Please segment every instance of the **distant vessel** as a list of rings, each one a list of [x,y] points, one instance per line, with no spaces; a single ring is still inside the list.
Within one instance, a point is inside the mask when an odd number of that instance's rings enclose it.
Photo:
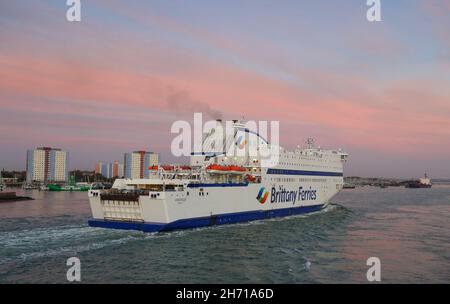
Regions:
[[[70,178],[69,185],[63,186],[52,184],[48,184],[47,186],[49,191],[83,191],[85,192],[89,190],[91,186],[85,183],[81,183],[77,184],[75,181],[75,177],[74,176],[70,176]]]
[[[90,186],[82,186],[72,185],[62,186],[50,184],[48,186],[48,190],[51,191],[78,191],[85,192],[89,190],[90,188]]]
[[[23,184],[22,189],[27,190],[32,190],[39,189],[41,188],[37,185],[27,184]]]
[[[0,170],[0,192],[4,191],[6,188],[6,186],[3,182],[2,170],[1,172]]]
[[[24,196],[18,196],[17,197],[16,192],[0,192],[0,203],[5,203],[19,201],[29,200],[33,200],[33,198]]]
[[[233,120],[233,132],[223,138],[226,152],[231,146],[243,151],[245,147],[253,146],[258,142],[258,155],[251,156],[246,151],[235,157],[230,157],[224,152],[208,150],[214,142],[215,129],[221,128],[222,121],[218,119],[216,128],[204,137],[202,151],[192,152],[190,166],[177,165],[149,167],[150,177],[146,179],[116,179],[112,188],[108,190],[91,188],[88,195],[93,218],[88,223],[93,227],[141,230],[147,232],[163,231],[252,221],[319,211],[324,208],[343,187],[343,167],[349,155],[339,150],[324,150],[315,147],[312,139],[308,140],[308,148],[288,151],[278,146],[272,145],[257,133],[250,130],[241,122]],[[262,149],[279,152],[279,161],[273,166],[262,166],[263,158],[261,153]]]
[[[419,179],[420,180],[408,182],[405,186],[407,188],[430,188],[432,187],[432,183],[430,179],[428,178],[427,174],[424,174],[424,177]]]

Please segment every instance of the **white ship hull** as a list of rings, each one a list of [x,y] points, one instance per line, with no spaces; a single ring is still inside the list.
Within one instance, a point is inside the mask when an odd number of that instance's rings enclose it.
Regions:
[[[318,171],[310,172],[290,170],[285,174],[264,174],[266,182],[258,184],[190,184],[182,191],[151,192],[147,195],[128,200],[125,198],[102,196],[99,189],[89,191],[89,197],[93,218],[89,223],[92,227],[97,227],[140,230],[147,232],[162,231],[226,224],[293,215],[318,211],[328,204],[332,198],[342,187],[343,183],[342,172],[322,172]],[[263,204],[262,201],[266,192],[269,194]],[[273,180],[283,180],[279,182]]]

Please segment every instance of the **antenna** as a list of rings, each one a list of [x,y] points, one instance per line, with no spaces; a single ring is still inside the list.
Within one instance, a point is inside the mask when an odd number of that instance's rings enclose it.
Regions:
[[[314,138],[310,137],[306,140],[306,143],[309,149],[313,149],[315,145],[315,143]]]

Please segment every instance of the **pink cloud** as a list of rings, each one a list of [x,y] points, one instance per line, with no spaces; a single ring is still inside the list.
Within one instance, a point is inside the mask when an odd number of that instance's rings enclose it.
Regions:
[[[293,126],[297,123],[308,124],[340,136],[345,144],[401,153],[405,151],[412,153],[426,144],[435,150],[442,148],[441,144],[448,136],[449,125],[448,86],[443,82],[408,79],[375,86],[370,73],[339,72],[322,69],[301,69],[276,56],[279,50],[271,46],[263,57],[254,56],[259,64],[263,58],[273,58],[270,65],[290,75],[299,82],[306,80],[306,86],[281,80],[232,64],[205,57],[200,54],[184,49],[175,51],[163,46],[140,45],[138,37],[119,32],[117,38],[109,37],[106,41],[120,41],[122,46],[115,49],[88,46],[89,56],[84,53],[58,56],[44,52],[33,55],[29,53],[0,53],[0,106],[17,111],[71,115],[75,114],[95,119],[120,117],[126,114],[145,121],[147,116],[138,112],[153,111],[167,114],[167,119],[174,119],[180,112],[189,114],[194,111],[211,112],[210,116],[223,115],[240,118],[244,112],[247,119],[260,119],[279,120]],[[153,15],[148,19],[135,11],[125,9],[121,6],[110,6],[108,1],[108,7],[146,24],[155,23],[162,27],[204,42],[219,49],[224,49],[251,61],[249,54],[239,47],[239,42],[212,35],[207,31],[182,25],[170,19]],[[22,49],[32,49],[32,43],[12,38],[8,41],[20,43]],[[84,32],[88,40],[97,38],[101,33]],[[394,45],[384,55],[396,54],[399,48]],[[6,96],[14,96],[22,101],[12,103]],[[90,104],[95,104],[100,110],[94,111]],[[49,104],[47,100],[62,101]],[[125,109],[140,109],[133,112]]]
[[[197,71],[182,71],[176,75],[162,77],[145,75],[125,70],[119,72],[80,65],[73,67],[62,62],[29,58],[15,58],[9,56],[7,63],[4,58],[0,58],[0,88],[4,94],[17,94],[24,97],[29,96],[55,100],[79,100],[79,106],[62,102],[50,108],[42,109],[41,105],[32,102],[6,103],[6,99],[0,99],[2,106],[24,111],[49,111],[54,113],[69,114],[75,113],[89,115],[89,110],[83,110],[83,103],[92,102],[104,105],[106,113],[110,111],[114,112],[114,106],[142,107],[170,113],[175,110],[167,100],[167,88],[174,87],[189,92],[185,102],[208,104],[216,111],[225,111],[228,115],[246,113],[247,118],[257,117],[277,119],[293,123],[300,121],[316,125],[321,128],[338,129],[353,135],[350,143],[385,149],[394,149],[398,151],[405,148],[404,144],[408,143],[411,147],[429,143],[430,136],[435,139],[449,135],[450,123],[448,119],[448,108],[445,97],[430,94],[426,89],[432,84],[426,84],[419,99],[417,95],[418,83],[399,85],[379,94],[380,104],[363,102],[364,90],[360,88],[356,98],[351,98],[352,92],[348,92],[346,99],[304,91],[288,84],[235,68],[215,63],[211,68],[207,63]],[[423,109],[424,99],[433,104],[441,107],[440,111],[427,111]],[[363,87],[369,87],[370,82],[360,79],[354,82]],[[322,77],[315,75],[318,83],[325,83],[329,76]],[[374,98],[369,92],[367,98]],[[185,112],[192,108],[186,107]]]

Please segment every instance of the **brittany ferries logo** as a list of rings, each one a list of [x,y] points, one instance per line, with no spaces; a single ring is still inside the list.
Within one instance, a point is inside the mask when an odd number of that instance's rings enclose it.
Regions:
[[[294,204],[301,201],[313,201],[317,199],[317,190],[311,188],[310,186],[309,189],[305,189],[301,186],[296,190],[290,190],[286,189],[281,185],[277,188],[272,186],[271,193],[271,203],[286,203],[290,202]]]
[[[258,194],[256,198],[261,204],[264,204],[270,195],[270,203],[290,203],[294,204],[301,201],[315,201],[317,198],[317,190],[313,189],[310,186],[308,190],[300,186],[297,191],[286,190],[283,186],[279,186],[278,191],[276,187],[272,187],[270,193],[265,187],[261,187]]]
[[[269,195],[269,193],[270,192],[266,191],[265,187],[262,187],[259,192],[257,197],[255,198],[262,204],[264,204],[266,201]]]

